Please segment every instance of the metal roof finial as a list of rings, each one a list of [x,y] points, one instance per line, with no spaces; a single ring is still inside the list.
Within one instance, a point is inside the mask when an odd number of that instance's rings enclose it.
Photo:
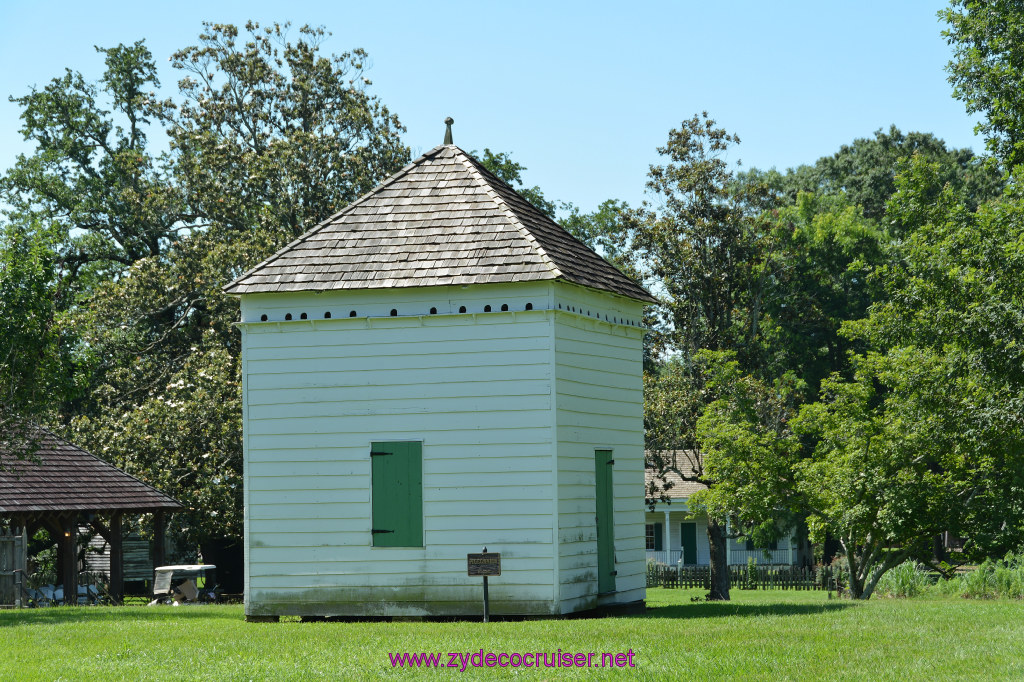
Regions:
[[[443,144],[448,145],[453,144],[452,127],[453,122],[454,124],[454,119],[450,116],[445,119],[446,129],[444,140]]]

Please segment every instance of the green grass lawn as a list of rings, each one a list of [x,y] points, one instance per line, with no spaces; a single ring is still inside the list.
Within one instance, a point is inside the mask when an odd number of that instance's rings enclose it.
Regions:
[[[306,680],[323,679],[515,677],[550,680],[596,678],[667,680],[684,679],[1024,679],[1024,602],[926,598],[910,600],[875,599],[863,604],[828,599],[822,592],[753,592],[734,590],[732,603],[690,603],[701,591],[649,589],[648,613],[639,617],[492,623],[244,623],[241,606],[59,608],[0,612],[0,680]],[[387,652],[470,652],[481,650],[497,652],[635,652],[636,668],[608,669],[544,668],[392,669]]]

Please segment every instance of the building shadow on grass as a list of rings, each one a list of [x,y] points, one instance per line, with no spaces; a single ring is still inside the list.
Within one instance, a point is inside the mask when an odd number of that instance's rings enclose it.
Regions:
[[[749,604],[730,602],[698,602],[676,605],[647,607],[645,618],[683,619],[712,618],[734,616],[744,617],[757,616],[791,616],[810,615],[840,611],[858,605],[852,602],[837,600],[823,603],[809,604],[777,603],[773,604]]]
[[[199,619],[226,618],[232,620],[240,620],[240,613],[227,614],[219,610],[211,610],[202,605],[186,606],[178,608],[164,605],[151,607],[124,606],[120,607],[61,606],[41,608],[0,610],[0,629],[6,627],[32,625],[49,625],[69,623],[90,623],[135,621],[142,622],[160,621],[171,618],[178,619]]]

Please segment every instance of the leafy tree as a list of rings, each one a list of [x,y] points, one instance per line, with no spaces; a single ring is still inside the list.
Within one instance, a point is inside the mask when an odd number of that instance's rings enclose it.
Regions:
[[[946,65],[954,97],[964,102],[968,113],[981,113],[984,117],[975,127],[975,131],[985,135],[987,148],[1012,171],[1024,160],[1024,45],[1021,38],[1024,27],[1024,7],[1012,0],[952,0],[949,7],[938,13],[950,26],[943,33],[953,50],[953,59]]]
[[[483,166],[496,177],[514,189],[534,206],[554,220],[559,208],[572,208],[567,204],[548,200],[538,186],[525,187],[522,180],[522,174],[527,168],[521,164],[512,160],[511,156],[504,152],[493,153],[489,148],[484,148],[482,155],[474,149],[469,155],[478,158]]]
[[[652,289],[663,294],[664,303],[659,312],[663,324],[654,337],[655,356],[678,352],[683,358],[667,375],[646,381],[655,394],[649,404],[662,406],[645,410],[648,420],[648,465],[662,481],[666,471],[673,471],[685,480],[714,485],[703,473],[705,467],[694,427],[707,402],[700,371],[692,362],[699,350],[734,351],[741,368],[756,355],[764,296],[773,275],[767,255],[772,236],[765,219],[776,203],[767,186],[753,182],[738,183],[725,155],[740,139],[718,127],[706,113],[688,120],[669,133],[668,143],[657,151],[669,160],[664,166],[651,166],[648,187],[660,200],[660,211],[642,210],[632,213],[617,238],[618,252],[629,258],[635,272],[645,273]],[[707,524],[711,555],[711,599],[729,599],[725,518],[711,513]],[[683,451],[692,462],[680,463],[676,454]],[[670,434],[675,442],[664,440]]]
[[[803,192],[821,195],[843,195],[851,205],[861,207],[864,218],[878,221],[883,218],[887,201],[896,190],[895,179],[905,161],[916,154],[939,165],[944,179],[961,192],[968,203],[973,206],[998,195],[1003,187],[1002,175],[985,158],[976,156],[970,149],[948,148],[944,141],[930,133],[914,132],[904,133],[892,125],[888,131],[877,130],[871,138],[858,138],[832,155],[822,157],[813,165],[802,165],[782,173],[774,170],[762,171],[755,169],[740,174],[739,182],[759,182],[770,185],[784,203],[795,203],[798,194]]]
[[[401,123],[365,88],[370,82],[362,76],[366,55],[359,51],[332,58],[319,52],[324,30],[302,27],[295,43],[287,41],[287,25],[265,28],[250,22],[244,44],[234,26],[208,24],[197,45],[177,52],[173,63],[187,75],[180,82],[182,100],[177,110],[167,107],[163,121],[171,141],[165,191],[188,205],[188,228],[168,237],[160,250],[132,254],[118,277],[97,281],[85,305],[75,307],[73,315],[89,357],[89,402],[76,409],[72,429],[75,440],[183,501],[190,510],[174,516],[174,530],[189,547],[211,538],[237,538],[242,533],[240,343],[232,324],[237,317],[237,302],[222,293],[221,286],[408,163],[408,149],[400,142]],[[148,51],[126,52],[140,63],[124,68],[145,71]]]
[[[800,192],[794,204],[778,210],[771,216],[772,250],[766,257],[772,274],[762,308],[760,358],[750,370],[764,381],[770,382],[790,371],[795,372],[802,382],[801,399],[816,397],[822,379],[837,371],[849,376],[849,351],[865,349],[864,345],[839,333],[844,322],[864,318],[871,304],[882,297],[882,293],[870,275],[889,258],[891,238],[872,221],[863,217],[859,209],[848,202],[844,195],[835,196]]]
[[[691,496],[691,503],[706,510],[709,515],[727,518],[733,531],[751,537],[762,547],[777,539],[795,520],[792,510],[797,509],[793,470],[799,451],[799,443],[789,426],[799,381],[793,373],[787,373],[769,385],[750,375],[743,374],[732,353],[701,351],[696,359],[703,366],[707,390],[714,398],[702,411],[695,425],[696,438],[708,487]]]
[[[61,266],[55,235],[34,225],[12,223],[3,226],[0,236],[0,435],[4,449],[20,457],[32,455],[36,434],[31,427],[54,413],[60,398],[72,389],[69,379],[70,352],[67,329],[63,326],[60,311],[66,291],[60,276]]]
[[[796,428],[818,440],[809,459],[798,467],[798,487],[807,498],[812,533],[831,532],[841,540],[851,565],[853,596],[867,598],[884,571],[910,557],[931,560],[931,538],[945,530],[967,537],[968,558],[979,558],[1016,547],[1024,538],[1024,430],[1019,419],[1024,401],[1024,283],[1022,279],[1024,198],[1014,185],[1007,196],[972,209],[944,179],[941,167],[917,157],[897,179],[898,191],[889,203],[889,217],[909,236],[899,244],[899,255],[876,273],[885,293],[864,321],[846,324],[847,332],[878,349],[856,359],[856,374],[851,382],[834,377],[823,382],[822,401],[803,407]]]
[[[186,229],[193,217],[171,179],[168,156],[154,154],[148,147],[148,130],[165,120],[172,110],[169,102],[157,100],[153,91],[160,86],[150,50],[140,41],[132,45],[97,50],[104,55],[106,70],[97,84],[86,81],[81,74],[67,70],[63,77],[53,79],[45,88],[11,100],[22,107],[23,137],[35,144],[34,154],[20,156],[0,182],[0,192],[12,220],[60,231],[61,264],[69,276],[69,285],[80,279],[82,288],[99,279],[114,276],[141,258],[158,256],[176,235]]]

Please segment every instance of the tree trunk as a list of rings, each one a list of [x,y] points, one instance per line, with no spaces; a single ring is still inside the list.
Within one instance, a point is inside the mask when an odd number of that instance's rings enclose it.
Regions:
[[[710,550],[710,577],[711,587],[708,596],[708,600],[730,600],[726,542],[727,541],[725,524],[714,518],[709,517],[707,530]]]

